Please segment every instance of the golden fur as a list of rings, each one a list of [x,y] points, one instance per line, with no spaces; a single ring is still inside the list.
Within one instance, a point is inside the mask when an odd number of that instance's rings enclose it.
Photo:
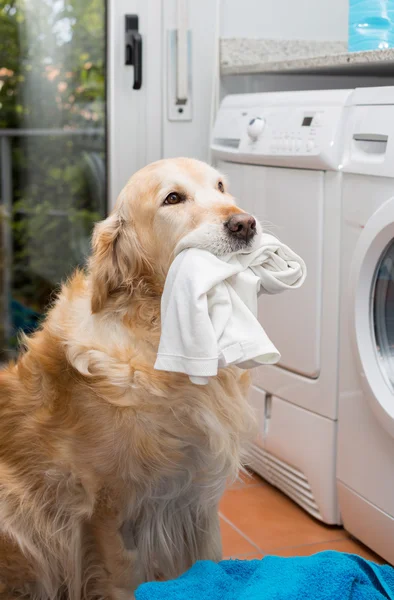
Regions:
[[[23,597],[40,600],[93,598],[126,599],[140,582],[157,577],[175,577],[198,559],[221,559],[221,550],[217,506],[227,480],[236,476],[240,463],[242,439],[248,434],[252,420],[246,397],[248,374],[235,368],[222,370],[207,386],[192,385],[187,376],[153,370],[160,334],[160,296],[176,244],[192,243],[221,251],[230,243],[224,234],[223,220],[239,210],[231,196],[218,190],[219,174],[206,164],[188,159],[175,159],[156,162],[135,174],[123,190],[112,214],[96,226],[88,272],[78,272],[63,286],[41,329],[24,341],[24,348],[17,362],[0,371],[0,600]],[[174,206],[163,206],[163,199],[173,190],[183,194],[186,201]]]

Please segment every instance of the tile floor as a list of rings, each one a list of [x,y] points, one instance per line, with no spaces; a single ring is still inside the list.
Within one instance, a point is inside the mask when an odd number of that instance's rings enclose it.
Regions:
[[[343,528],[325,526],[311,517],[282,493],[255,475],[241,475],[240,480],[227,490],[221,502],[220,513],[224,557],[245,559],[260,558],[267,554],[273,554],[283,556],[303,556],[326,550],[334,550],[357,554],[376,562],[383,562],[383,560],[366,547],[351,538]]]

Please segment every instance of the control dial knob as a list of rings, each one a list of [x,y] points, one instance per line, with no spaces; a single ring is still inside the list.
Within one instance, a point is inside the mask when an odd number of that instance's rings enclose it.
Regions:
[[[251,140],[256,141],[260,136],[263,130],[265,125],[265,121],[264,119],[260,117],[256,117],[256,118],[251,119],[248,125],[247,131],[249,136]]]

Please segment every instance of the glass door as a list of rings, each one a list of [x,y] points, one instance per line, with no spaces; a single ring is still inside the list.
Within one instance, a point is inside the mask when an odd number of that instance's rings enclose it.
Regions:
[[[1,284],[0,359],[17,352],[19,331],[30,332],[37,327],[60,282],[66,278],[76,266],[84,264],[89,248],[91,230],[95,221],[104,217],[107,211],[106,124],[106,0],[0,0],[0,127],[1,235],[0,278]]]
[[[386,381],[390,388],[390,392],[394,390],[394,242],[391,242],[383,254],[379,263],[376,273],[376,278],[373,287],[372,314],[376,347],[379,364]]]
[[[348,291],[350,304],[350,326],[349,331],[355,352],[356,366],[360,376],[359,380],[369,404],[383,428],[394,438],[394,285],[394,196],[381,204],[367,221],[361,232],[353,253]]]
[[[17,353],[19,331],[30,332],[37,327],[60,285],[78,265],[85,265],[93,224],[104,217],[113,206],[117,196],[129,177],[139,168],[162,157],[162,73],[163,69],[162,34],[162,0],[0,0],[0,362]],[[141,38],[139,70],[130,64],[126,50],[126,23],[136,25]]]

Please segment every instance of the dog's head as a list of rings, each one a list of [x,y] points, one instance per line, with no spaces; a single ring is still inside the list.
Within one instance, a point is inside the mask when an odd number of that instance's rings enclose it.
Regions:
[[[121,193],[114,211],[107,219],[97,225],[93,237],[93,253],[91,261],[92,283],[93,287],[92,312],[100,312],[108,298],[123,291],[131,293],[142,281],[152,289],[162,287],[169,267],[176,253],[186,248],[195,247],[206,249],[218,256],[249,249],[260,227],[255,218],[237,207],[234,198],[229,194],[224,177],[217,171],[203,162],[185,158],[161,160],[140,170],[131,178]]]

